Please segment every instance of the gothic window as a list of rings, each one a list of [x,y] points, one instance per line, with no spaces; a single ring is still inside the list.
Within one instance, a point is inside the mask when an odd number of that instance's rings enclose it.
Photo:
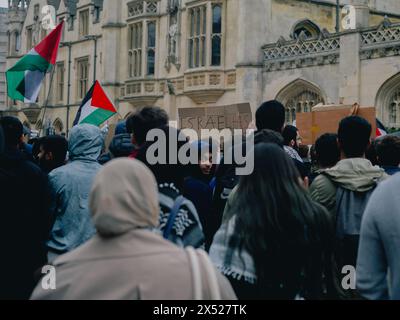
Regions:
[[[82,100],[85,96],[88,90],[89,64],[89,59],[87,58],[82,58],[84,59],[79,59],[77,62],[77,79],[78,85],[77,96],[78,100]]]
[[[285,106],[286,112],[286,124],[292,124],[296,119],[296,113],[311,112],[313,107],[321,103],[324,103],[324,99],[318,88],[312,84],[300,79],[298,79],[284,88],[278,95],[275,99],[279,101]]]
[[[82,11],[79,14],[79,36],[82,37],[83,37],[89,34],[89,9]]]
[[[316,24],[309,20],[304,20],[295,24],[294,28],[293,26],[291,37],[294,39],[298,39],[302,33],[306,39],[308,39],[317,38],[321,32],[319,27]]]
[[[190,31],[188,40],[189,42],[188,55],[189,59],[188,64],[188,68],[195,68],[209,66],[220,66],[222,62],[222,38],[223,34],[222,17],[222,3],[211,3],[211,2],[206,5],[202,5],[195,7],[189,9],[189,29]]]
[[[221,48],[222,26],[222,9],[220,4],[216,4],[218,5],[213,5],[212,14],[213,12],[212,18],[213,16],[212,27],[212,37],[211,35],[212,43],[212,52],[211,65],[214,66],[219,66],[221,63]]]
[[[400,126],[400,86],[392,95],[390,99],[389,114],[389,125],[390,127],[399,128]]]
[[[54,121],[53,126],[55,134],[59,134],[58,135],[62,133],[63,129],[63,125],[62,121],[58,118]]]
[[[204,5],[190,9],[190,25],[189,48],[189,68],[205,67],[206,63],[206,35],[207,7]]]
[[[130,38],[129,45],[130,43],[129,56],[129,77],[140,77],[142,74],[141,70],[142,68],[142,50],[143,24],[141,21],[130,26],[129,31]]]
[[[62,102],[64,99],[64,62],[59,62],[61,63],[57,63],[56,76],[56,98],[58,102]]]
[[[18,31],[17,33],[16,31],[15,36],[15,52],[19,52],[21,48],[21,37]]]
[[[147,31],[148,35],[147,46],[147,75],[154,75],[155,71],[155,57],[156,37],[156,23],[154,21],[147,23]]]
[[[32,48],[33,44],[33,29],[30,25],[30,27],[27,27],[26,31],[27,37],[27,51],[28,51]]]

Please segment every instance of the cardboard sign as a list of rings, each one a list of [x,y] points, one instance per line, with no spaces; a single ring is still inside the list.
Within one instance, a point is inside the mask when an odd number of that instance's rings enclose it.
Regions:
[[[214,107],[182,108],[178,109],[179,117],[179,125],[180,129],[193,129],[199,133],[201,129],[216,129],[220,130],[227,129],[238,129],[247,130],[252,120],[252,116],[250,104],[246,103],[244,104],[239,104],[224,106]]]
[[[296,114],[296,125],[300,132],[302,139],[302,143],[310,145],[314,144],[317,139],[322,135],[326,133],[337,133],[340,121],[348,116],[352,115],[354,106],[348,105],[332,105],[328,106],[320,106],[314,107],[312,112],[306,113],[300,113]],[[376,111],[375,107],[360,107],[356,112],[357,115],[367,120],[372,125],[372,131],[371,138],[375,138],[376,134]]]

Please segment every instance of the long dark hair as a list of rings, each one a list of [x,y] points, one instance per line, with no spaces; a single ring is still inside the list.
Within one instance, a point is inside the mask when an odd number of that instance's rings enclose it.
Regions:
[[[253,258],[255,264],[258,281],[257,286],[264,298],[293,299],[298,293],[309,299],[317,299],[325,297],[333,297],[334,292],[335,268],[333,256],[333,249],[334,233],[333,222],[325,209],[312,201],[308,193],[301,184],[300,176],[293,162],[280,147],[274,144],[262,143],[255,146],[254,151],[254,170],[251,175],[241,177],[237,190],[225,219],[229,219],[236,214],[236,233],[239,237],[241,242],[241,249],[245,248]]]

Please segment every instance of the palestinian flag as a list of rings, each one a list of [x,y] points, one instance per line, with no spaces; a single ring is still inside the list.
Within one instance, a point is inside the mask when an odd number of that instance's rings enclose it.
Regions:
[[[61,38],[64,22],[62,21],[56,28],[35,47],[22,58],[12,67],[6,73],[8,96],[12,99],[22,101],[26,103],[35,103],[39,94],[43,79],[45,78],[46,72],[49,72],[56,62],[58,50]]]
[[[380,120],[378,119],[376,119],[377,124],[376,129],[376,138],[381,137],[387,135],[387,130]]]
[[[74,122],[74,126],[80,124],[88,123],[94,125],[99,126],[115,114],[118,113],[117,112],[113,104],[107,96],[103,89],[98,81],[96,81],[87,94],[82,103],[79,109],[76,117]]]

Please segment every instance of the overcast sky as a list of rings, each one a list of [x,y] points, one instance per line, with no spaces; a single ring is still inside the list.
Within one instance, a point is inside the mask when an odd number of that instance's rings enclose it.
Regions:
[[[0,0],[0,7],[7,7],[8,5],[8,0]]]

